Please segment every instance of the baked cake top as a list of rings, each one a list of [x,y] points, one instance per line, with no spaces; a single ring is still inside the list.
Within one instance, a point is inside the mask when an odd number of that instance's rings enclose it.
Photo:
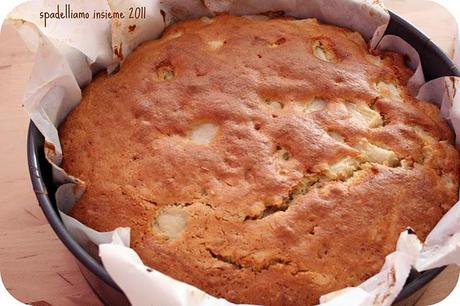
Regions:
[[[411,97],[406,87],[411,71],[405,67],[403,57],[394,53],[371,54],[360,34],[314,20],[270,19],[263,17],[221,16],[180,22],[168,28],[161,39],[146,42],[128,56],[120,71],[112,76],[100,75],[84,90],[82,102],[68,117],[60,129],[64,156],[63,169],[86,182],[87,190],[72,212],[73,216],[96,230],[105,231],[128,225],[132,230],[132,245],[148,266],[234,302],[273,305],[311,305],[317,303],[320,295],[343,287],[357,285],[380,270],[386,255],[394,250],[399,233],[410,225],[423,240],[443,214],[457,201],[459,156],[452,144],[452,133],[434,105]]]

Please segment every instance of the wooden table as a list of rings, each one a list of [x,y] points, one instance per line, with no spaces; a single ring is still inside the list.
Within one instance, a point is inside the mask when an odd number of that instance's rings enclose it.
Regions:
[[[21,101],[26,82],[32,67],[33,57],[27,50],[15,32],[9,28],[3,28],[0,37],[0,169],[0,270],[7,288],[16,298],[26,303],[33,303],[39,305],[102,305],[83,279],[72,256],[58,239],[48,224],[38,205],[29,179],[26,156],[26,140],[28,119],[21,107]],[[386,0],[387,6],[419,27],[450,55],[454,54],[454,39],[458,33],[453,17],[444,9],[436,4],[423,0]],[[432,283],[416,304],[421,306],[433,303],[446,296],[454,286],[453,281],[458,273],[458,268],[450,267]]]

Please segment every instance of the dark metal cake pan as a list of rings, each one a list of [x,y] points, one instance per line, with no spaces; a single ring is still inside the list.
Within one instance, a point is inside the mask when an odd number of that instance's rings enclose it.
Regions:
[[[47,219],[59,238],[76,258],[83,275],[100,299],[107,305],[129,305],[127,298],[111,278],[100,262],[89,255],[72,237],[67,231],[63,224],[56,207],[55,197],[56,185],[52,182],[51,166],[47,161],[44,155],[44,137],[31,121],[29,128],[27,146],[29,170],[33,187],[39,203]],[[414,47],[420,55],[424,73],[427,81],[444,76],[460,76],[459,70],[447,56],[425,35],[411,24],[390,11],[391,21],[385,33],[399,36]],[[420,273],[413,271],[398,297],[396,302],[405,300],[422,288],[439,274],[444,268],[437,268]]]

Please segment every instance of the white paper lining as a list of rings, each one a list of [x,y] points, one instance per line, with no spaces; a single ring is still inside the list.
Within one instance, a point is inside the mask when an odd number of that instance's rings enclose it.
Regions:
[[[56,127],[79,102],[82,95],[79,86],[87,84],[91,78],[91,72],[105,66],[111,72],[119,62],[142,41],[158,37],[165,27],[162,14],[167,25],[177,20],[197,17],[225,11],[235,14],[254,14],[281,11],[298,18],[316,17],[325,22],[351,28],[362,33],[375,46],[380,42],[378,48],[392,50],[407,54],[410,59],[409,65],[416,71],[409,83],[409,89],[420,98],[428,100],[441,106],[443,116],[449,120],[456,132],[460,131],[460,98],[455,95],[456,78],[441,78],[425,84],[418,54],[406,43],[397,37],[381,38],[389,18],[376,1],[366,0],[335,1],[317,0],[307,1],[285,0],[279,1],[243,0],[205,1],[205,8],[200,0],[183,1],[173,0],[160,2],[139,0],[119,1],[72,1],[73,10],[98,9],[109,9],[126,12],[129,6],[146,6],[148,19],[131,22],[102,20],[86,22],[65,22],[61,20],[49,20],[47,28],[43,27],[43,20],[37,19],[38,11],[53,10],[58,2],[63,6],[66,2],[54,0],[50,1],[34,1],[21,5],[10,14],[10,23],[14,24],[30,49],[37,54],[31,78],[26,90],[24,106],[48,143],[47,158],[52,162],[55,178],[60,183],[67,183],[59,188],[56,197],[64,223],[69,231],[78,242],[91,251],[91,244],[100,244],[99,254],[108,272],[125,293],[133,305],[142,305],[150,299],[161,305],[201,306],[208,305],[233,305],[225,300],[212,297],[198,289],[170,278],[144,266],[134,250],[129,248],[129,228],[119,228],[112,232],[100,233],[89,228],[65,214],[81,195],[85,184],[67,174],[57,166],[61,162],[62,154]],[[402,288],[412,265],[420,271],[460,261],[460,204],[456,204],[444,217],[428,237],[423,248],[415,236],[405,232],[401,234],[396,251],[387,257],[381,272],[357,287],[344,289],[322,297],[320,302],[326,305],[390,305]],[[137,30],[132,32],[129,27],[134,24]]]

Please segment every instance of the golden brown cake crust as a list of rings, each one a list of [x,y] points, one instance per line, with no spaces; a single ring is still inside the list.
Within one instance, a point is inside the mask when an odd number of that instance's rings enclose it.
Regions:
[[[82,102],[68,117],[60,129],[64,155],[63,169],[87,182],[87,191],[71,212],[77,219],[101,232],[128,225],[132,230],[132,245],[147,265],[229,301],[269,305],[314,305],[322,294],[347,286],[357,285],[380,270],[385,256],[394,250],[399,233],[410,225],[423,240],[443,214],[457,201],[459,156],[452,144],[452,133],[434,105],[411,98],[405,86],[412,72],[406,68],[400,55],[389,53],[371,55],[361,36],[348,30],[308,20],[250,18],[225,16],[181,22],[169,27],[161,39],[144,43],[129,56],[119,72],[111,76],[100,75],[84,90]]]

